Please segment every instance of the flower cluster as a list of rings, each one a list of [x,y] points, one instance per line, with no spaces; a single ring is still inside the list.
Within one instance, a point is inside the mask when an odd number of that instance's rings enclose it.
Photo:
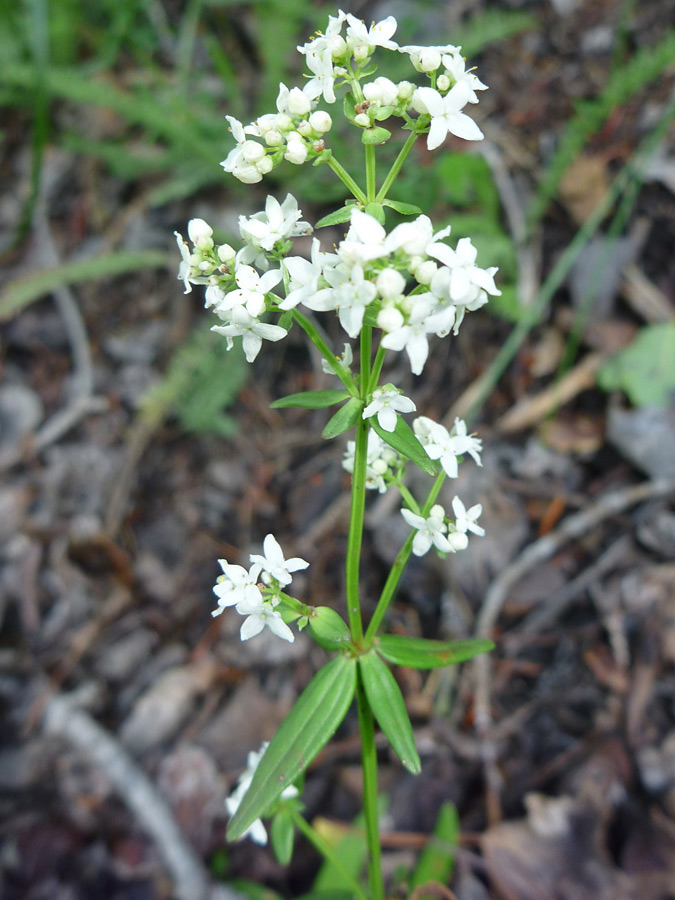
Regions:
[[[457,332],[465,314],[486,304],[489,295],[500,295],[493,279],[497,269],[476,266],[476,249],[469,238],[461,238],[454,249],[442,240],[450,234],[450,227],[435,233],[429,217],[420,214],[414,221],[399,224],[390,233],[372,216],[356,207],[351,210],[349,230],[333,252],[323,252],[316,237],[312,240],[311,258],[283,255],[290,247],[289,238],[310,232],[310,226],[301,220],[296,200],[289,194],[282,204],[268,196],[264,212],[240,218],[239,227],[245,246],[236,253],[228,244],[215,247],[210,227],[201,220],[192,220],[187,229],[195,248],[191,251],[181,236],[176,234],[182,257],[179,275],[189,290],[190,284],[207,284],[206,302],[223,323],[212,329],[228,338],[228,348],[239,335],[248,362],[255,360],[263,340],[279,341],[288,333],[282,326],[260,321],[264,312],[293,310],[301,304],[312,311],[335,313],[350,339],[359,336],[367,312],[383,332],[382,347],[396,351],[406,350],[413,374],[421,374],[429,352],[429,336],[443,337]],[[283,283],[285,296],[281,297],[272,290]]]
[[[234,790],[225,800],[226,809],[230,817],[234,816],[240,805],[253,779],[255,773],[268,746],[268,742],[264,742],[261,746],[259,751],[250,751],[247,757],[247,767],[240,777]],[[263,846],[267,844],[268,837],[267,832],[260,818],[257,818],[241,836],[243,838],[248,836],[256,843]],[[288,785],[281,794],[282,800],[298,796],[298,789],[293,785]]]
[[[396,19],[391,15],[368,28],[361,20],[340,10],[337,16],[330,16],[327,29],[297,49],[304,57],[308,73],[302,88],[280,84],[275,113],[267,113],[245,126],[231,115],[227,117],[236,145],[221,164],[226,171],[245,183],[256,183],[284,160],[296,165],[313,160],[325,161],[331,157],[325,139],[332,126],[331,114],[315,107],[320,100],[330,105],[337,103],[336,89],[345,84],[349,90],[348,117],[356,127],[377,131],[377,143],[386,140],[390,134],[377,124],[393,117],[402,118],[404,127],[428,134],[427,145],[430,150],[439,147],[449,133],[467,140],[479,140],[484,137],[477,124],[463,110],[466,105],[479,102],[476,92],[488,89],[467,65],[459,47],[448,45],[436,47],[399,46],[392,38],[397,28]],[[406,80],[396,83],[381,75],[361,85],[361,80],[374,72],[372,57],[377,48],[407,55],[412,67],[412,78],[422,74],[430,83],[421,85]]]
[[[280,604],[279,591],[291,584],[293,572],[307,568],[309,563],[300,558],[285,559],[281,548],[272,534],[268,534],[263,543],[264,555],[250,554],[251,567],[248,571],[240,565],[229,564],[226,560],[219,560],[222,571],[213,589],[218,599],[218,606],[211,614],[215,617],[221,615],[225,609],[234,606],[237,612],[245,618],[240,631],[241,641],[250,639],[267,627],[277,636],[290,642],[294,642],[294,635],[276,607]]]
[[[438,504],[433,506],[426,517],[415,513],[408,509],[402,509],[401,513],[408,525],[416,531],[413,540],[412,553],[417,556],[425,555],[433,545],[442,553],[453,553],[466,548],[468,544],[468,531],[480,536],[485,534],[484,529],[476,523],[482,511],[482,506],[478,504],[467,510],[459,497],[455,496],[451,502],[455,520],[450,519],[442,506]]]

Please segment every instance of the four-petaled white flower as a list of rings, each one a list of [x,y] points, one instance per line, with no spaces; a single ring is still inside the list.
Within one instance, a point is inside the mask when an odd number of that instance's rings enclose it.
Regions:
[[[391,385],[387,385],[373,391],[371,401],[361,414],[364,419],[377,415],[379,425],[387,432],[393,432],[396,426],[397,418],[397,411],[405,413],[415,411],[416,407],[413,401]]]
[[[282,270],[270,270],[260,276],[253,267],[246,265],[238,265],[235,271],[235,279],[238,289],[223,295],[222,299],[216,303],[216,314],[222,314],[243,307],[250,316],[255,317],[259,316],[265,309],[265,296],[282,278]]]
[[[446,516],[444,508],[437,504],[430,509],[428,517],[424,518],[408,509],[402,509],[401,513],[409,526],[417,531],[414,537],[412,551],[414,555],[419,556],[425,555],[433,545],[442,552],[446,553],[453,552],[454,548],[447,538],[447,526],[445,520]]]
[[[240,640],[245,641],[259,634],[266,626],[275,635],[291,643],[294,642],[294,635],[290,628],[283,620],[279,611],[274,608],[280,602],[274,598],[257,601],[252,598],[248,600],[241,600],[236,607],[237,613],[247,617],[240,628]]]
[[[482,505],[478,504],[471,507],[467,510],[459,497],[455,496],[452,502],[452,506],[456,519],[456,527],[458,532],[465,534],[469,531],[479,536],[485,536],[485,530],[480,526],[475,523],[482,512]]]
[[[239,565],[229,564],[223,559],[218,559],[219,563],[223,572],[218,578],[213,590],[218,599],[218,608],[211,613],[213,617],[221,615],[225,609],[243,602],[250,604],[262,603],[263,599],[261,592],[257,585],[257,581],[261,568],[255,565],[247,572],[245,568]]]
[[[296,199],[289,193],[281,204],[272,196],[267,197],[264,211],[247,218],[243,216],[239,216],[239,229],[244,240],[255,248],[271,251],[277,243],[281,242],[292,236],[310,234],[312,229],[309,223],[300,220],[302,214],[298,207]]]
[[[229,339],[228,350],[231,345],[232,337],[242,336],[242,345],[246,359],[250,363],[254,361],[258,354],[262,345],[262,340],[278,341],[284,338],[288,332],[281,326],[260,322],[258,318],[250,315],[243,306],[237,306],[228,312],[229,324],[222,326],[212,326],[211,330],[221,334]]]
[[[451,478],[456,478],[458,474],[458,458],[468,452],[479,466],[481,464],[480,455],[481,441],[470,435],[467,435],[465,422],[457,418],[451,434],[443,425],[423,416],[417,418],[413,424],[413,430],[431,459],[439,461],[446,474]]]
[[[285,559],[280,545],[272,534],[268,534],[265,538],[263,544],[264,555],[258,555],[252,554],[250,558],[252,563],[260,565],[263,572],[283,586],[290,584],[292,580],[291,573],[308,567],[309,563],[303,559],[297,558]],[[263,573],[263,580],[266,580]]]
[[[419,87],[413,96],[413,104],[418,111],[431,115],[431,122],[427,140],[427,149],[433,150],[439,147],[450,133],[466,140],[481,140],[485,137],[477,124],[467,115],[461,111],[469,100],[472,91],[465,81],[456,83],[444,96],[431,87]]]

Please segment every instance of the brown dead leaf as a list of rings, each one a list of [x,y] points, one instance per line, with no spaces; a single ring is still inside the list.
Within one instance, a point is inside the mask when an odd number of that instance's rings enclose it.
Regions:
[[[581,155],[567,168],[560,182],[559,193],[561,202],[565,205],[576,224],[581,225],[589,218],[605,197],[609,187],[609,179],[605,160],[600,156]]]

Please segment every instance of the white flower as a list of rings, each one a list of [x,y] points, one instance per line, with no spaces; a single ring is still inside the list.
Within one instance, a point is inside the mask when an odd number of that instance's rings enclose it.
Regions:
[[[225,313],[242,306],[250,316],[257,317],[265,310],[265,295],[282,279],[282,272],[278,270],[271,270],[260,276],[250,265],[238,265],[235,271],[235,280],[239,288],[224,295],[216,305],[215,312],[225,318]]]
[[[410,256],[434,255],[434,250],[439,242],[451,233],[451,226],[449,226],[434,234],[431,219],[425,215],[420,215],[414,221],[402,223],[394,228],[385,241],[385,247],[388,253],[394,252],[401,249]]]
[[[494,278],[497,268],[483,269],[476,266],[477,250],[472,243],[469,237],[458,240],[456,251],[444,244],[436,246],[431,254],[450,269],[449,284],[449,296],[452,302],[463,305],[475,299],[476,287],[492,295],[500,295],[501,291],[497,289]],[[439,270],[437,274],[437,281],[441,282],[448,276],[440,274],[443,270]],[[432,292],[437,293],[434,289],[432,279]]]
[[[412,551],[414,555],[419,556],[425,555],[433,545],[443,553],[454,552],[453,548],[446,536],[447,528],[445,522],[445,511],[441,505],[435,505],[430,511],[427,519],[407,509],[402,509],[401,513],[409,526],[417,531],[414,537]]]
[[[363,86],[363,92],[365,99],[371,102],[379,103],[385,106],[395,106],[398,101],[399,86],[384,76],[380,76],[373,81]]]
[[[289,193],[281,205],[272,195],[267,197],[264,211],[259,212],[250,217],[239,216],[239,228],[242,238],[254,247],[270,252],[276,244],[292,237],[311,233],[312,229],[309,223],[300,220],[302,214],[298,207],[296,199]]]
[[[228,814],[232,817],[238,809],[253,779],[254,775],[268,745],[265,741],[258,752],[252,751],[247,756],[247,769],[243,772],[238,781],[235,789],[225,801]],[[267,833],[261,819],[257,818],[242,835],[240,839],[248,836],[256,843],[264,846],[267,842]],[[281,794],[281,798],[290,798],[298,795],[298,789],[293,785],[289,785]]]
[[[251,562],[259,565],[263,571],[282,586],[290,585],[292,579],[291,572],[306,569],[310,564],[302,558],[285,559],[281,547],[272,534],[268,534],[265,538],[263,544],[264,556],[252,554],[250,558]]]
[[[342,355],[338,357],[339,360],[345,368],[349,369],[353,361],[353,351],[351,345],[346,342],[343,346],[343,351]],[[326,359],[322,359],[321,364],[323,372],[329,375],[335,375],[335,372]]]
[[[421,294],[414,297],[414,305],[407,322],[384,335],[380,344],[385,348],[399,351],[405,349],[409,358],[412,372],[417,375],[421,374],[429,352],[427,335],[441,331],[446,327],[451,327],[454,317],[454,310],[451,306],[444,310],[436,311],[431,294]]]
[[[377,289],[373,283],[365,279],[362,267],[357,264],[352,267],[349,280],[342,283],[333,291],[334,308],[338,309],[338,315],[342,326],[351,338],[357,337],[361,330],[365,309],[377,297]]]
[[[284,258],[283,264],[290,277],[290,283],[288,287],[286,298],[279,304],[279,308],[283,310],[293,309],[301,302],[306,303],[317,291],[318,281],[321,275],[324,260],[328,255],[321,252],[319,239],[312,238],[311,261],[299,256]]]
[[[475,91],[480,90],[487,90],[488,86],[482,83],[476,75],[470,70],[466,71],[466,61],[461,55],[458,48],[457,52],[451,54],[447,54],[442,57],[442,62],[448,74],[454,79],[455,83],[465,83],[469,90],[468,101],[472,103],[477,103],[478,101]]]
[[[451,478],[456,478],[458,474],[458,457],[468,452],[478,464],[481,465],[480,457],[481,441],[466,434],[466,425],[461,419],[456,419],[452,434],[441,424],[423,416],[417,418],[413,424],[413,430],[432,460],[438,460],[446,473]]]
[[[397,21],[393,16],[389,16],[377,23],[372,24],[369,30],[363,22],[351,14],[347,14],[346,19],[348,23],[347,34],[347,44],[357,60],[367,59],[377,45],[395,51],[398,47],[395,41],[389,40],[397,28]]]
[[[242,344],[246,359],[250,363],[254,361],[258,354],[262,345],[262,340],[278,341],[284,338],[287,333],[285,329],[279,326],[261,322],[255,317],[250,315],[243,306],[238,306],[229,311],[228,315],[230,320],[229,324],[222,326],[212,326],[211,330],[221,334],[228,338],[231,347],[231,339],[236,336],[242,336]]]
[[[223,572],[218,578],[213,590],[218,599],[218,608],[211,613],[213,617],[221,615],[225,609],[245,601],[249,603],[262,603],[262,594],[257,586],[257,582],[261,567],[253,565],[248,573],[244,567],[238,565],[228,564],[225,559],[218,560]]]
[[[305,54],[306,63],[313,76],[303,88],[303,92],[312,100],[322,96],[327,103],[335,103],[336,99],[334,91],[334,84],[335,76],[332,53],[329,45],[321,46],[320,39],[308,45]]]
[[[399,52],[407,54],[410,58],[412,64],[417,71],[425,73],[429,73],[437,70],[441,64],[442,53],[441,48],[412,45],[408,45],[398,48]],[[443,48],[447,50],[450,48]]]
[[[481,140],[485,137],[477,124],[467,115],[461,111],[468,101],[471,91],[465,82],[460,82],[451,88],[447,94],[443,96],[431,87],[419,87],[413,96],[413,106],[420,112],[427,113],[432,116],[427,142],[427,148],[432,151],[442,144],[449,133],[453,134],[466,140]]]
[[[365,263],[377,258],[387,255],[389,251],[385,247],[386,232],[383,226],[372,216],[354,207],[351,213],[349,229],[345,238],[338,246],[338,255],[342,261],[349,265],[356,263]]]
[[[386,386],[373,391],[371,401],[361,414],[364,419],[377,415],[379,425],[387,432],[393,432],[396,426],[397,418],[396,411],[407,413],[417,410],[414,402],[392,386]]]
[[[257,635],[266,627],[275,635],[289,642],[294,642],[294,635],[290,628],[283,620],[279,612],[273,607],[279,602],[273,599],[258,601],[252,600],[243,600],[237,604],[236,609],[238,613],[246,617],[240,629],[240,640],[245,641]]]
[[[308,153],[308,149],[301,136],[298,132],[291,132],[288,136],[287,145],[284,154],[285,159],[295,165],[301,165],[306,161]]]
[[[457,531],[463,534],[469,531],[479,536],[484,536],[485,530],[480,526],[475,523],[482,512],[482,505],[478,504],[473,506],[467,510],[459,497],[455,496],[452,502],[452,506],[456,519],[456,525]]]

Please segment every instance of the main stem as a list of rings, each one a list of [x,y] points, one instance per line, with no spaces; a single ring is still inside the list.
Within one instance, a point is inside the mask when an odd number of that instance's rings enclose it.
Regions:
[[[384,885],[381,864],[381,847],[379,833],[378,806],[377,759],[373,716],[366,695],[359,671],[357,682],[357,703],[361,741],[363,784],[363,804],[368,852],[368,871],[370,894],[370,900],[384,900]]]

